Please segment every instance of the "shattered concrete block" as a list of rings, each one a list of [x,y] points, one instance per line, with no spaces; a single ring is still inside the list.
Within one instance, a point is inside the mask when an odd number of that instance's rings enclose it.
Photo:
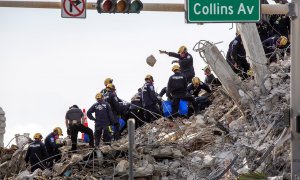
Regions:
[[[272,83],[270,78],[269,78],[265,80],[264,84],[266,89],[269,91],[272,89]]]
[[[30,174],[31,173],[27,170],[24,171],[21,172],[21,174],[20,172],[16,178],[16,180],[25,180],[29,178],[27,178]]]
[[[148,164],[148,165],[141,167],[139,167],[135,168],[134,173],[135,177],[144,177],[148,176],[153,175],[154,167],[152,164]]]
[[[129,162],[125,160],[122,160],[117,164],[116,169],[117,174],[122,175],[122,174],[126,174],[129,168]]]

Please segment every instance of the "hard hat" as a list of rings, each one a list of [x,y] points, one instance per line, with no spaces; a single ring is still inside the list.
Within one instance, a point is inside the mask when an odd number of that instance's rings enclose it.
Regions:
[[[175,72],[176,70],[180,70],[180,66],[176,64],[176,66],[175,64],[172,68],[172,71]]]
[[[178,49],[178,53],[183,53],[181,52],[187,51],[186,45],[185,47],[184,45],[182,46]]]
[[[210,70],[210,68],[207,64],[207,66],[206,66],[201,70],[207,71],[205,70]]]
[[[285,36],[281,36],[280,38],[280,42],[278,43],[282,46],[285,46],[287,44],[288,40]]]
[[[43,138],[41,134],[39,133],[35,133],[33,137],[35,139],[42,139]]]
[[[106,78],[104,82],[105,87],[108,83],[109,84],[113,82],[113,79],[111,78]]]
[[[96,101],[98,99],[102,99],[103,98],[103,94],[101,93],[97,93],[95,97]]]
[[[115,90],[115,86],[111,83],[110,83],[106,85],[106,89],[107,88],[114,90]]]
[[[145,80],[149,79],[153,81],[154,81],[153,76],[148,74],[147,76],[146,74]]]
[[[59,127],[55,127],[57,128],[54,128],[53,132],[55,132],[55,131],[59,134],[57,135],[63,136],[62,131],[63,130]]]
[[[192,84],[195,85],[199,85],[200,83],[200,79],[197,77],[193,77],[192,80]]]

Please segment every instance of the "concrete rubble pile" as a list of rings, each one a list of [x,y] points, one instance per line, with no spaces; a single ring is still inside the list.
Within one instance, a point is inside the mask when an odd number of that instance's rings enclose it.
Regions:
[[[270,177],[274,176],[289,179],[290,165],[290,148],[289,141],[290,137],[289,126],[290,82],[290,61],[284,61],[270,65],[270,75],[266,75],[265,85],[269,93],[265,95],[261,94],[258,87],[256,87],[253,80],[243,82],[242,89],[245,93],[240,103],[249,105],[247,110],[242,113],[221,87],[209,97],[213,100],[211,105],[196,116],[192,116],[188,119],[178,118],[172,120],[164,118],[159,119],[151,124],[147,124],[137,129],[135,133],[134,172],[135,179],[147,179],[178,180],[185,179],[189,180],[200,179],[234,179],[245,173],[258,172]],[[26,147],[22,150],[18,149],[4,161],[1,154],[1,165],[0,178],[15,179],[67,179],[128,179],[129,164],[128,159],[128,139],[125,135],[120,141],[113,142],[111,146],[103,146],[98,150],[88,149],[86,144],[79,144],[79,150],[75,153],[68,152],[69,146],[65,146],[61,148],[63,156],[61,161],[56,163],[52,171],[47,170],[30,173],[25,168],[23,157]],[[12,169],[3,173],[2,169]]]
[[[0,147],[4,147],[4,138],[6,123],[5,124],[6,119],[5,117],[5,113],[1,107],[0,108]]]

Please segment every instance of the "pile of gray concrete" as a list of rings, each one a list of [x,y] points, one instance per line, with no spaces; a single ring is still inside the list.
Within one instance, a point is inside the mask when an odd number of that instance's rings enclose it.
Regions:
[[[6,124],[5,121],[6,123],[5,113],[1,107],[0,108],[0,147],[3,147],[4,145],[4,137]]]

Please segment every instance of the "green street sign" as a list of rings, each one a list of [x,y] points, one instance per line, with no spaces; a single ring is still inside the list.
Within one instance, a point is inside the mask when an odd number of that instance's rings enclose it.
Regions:
[[[186,21],[189,23],[218,22],[258,22],[260,19],[260,0],[186,0],[186,11],[185,9]]]

